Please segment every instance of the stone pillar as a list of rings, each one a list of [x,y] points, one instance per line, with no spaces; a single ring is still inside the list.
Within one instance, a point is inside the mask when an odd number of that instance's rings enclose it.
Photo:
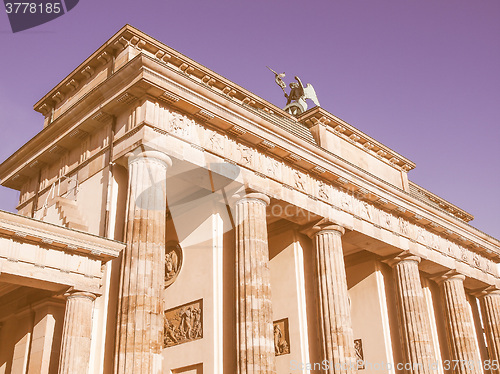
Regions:
[[[55,369],[59,366],[59,356],[61,340],[57,338],[60,336],[64,321],[65,305],[61,300],[49,299],[33,306],[35,320],[32,335],[32,340],[27,374],[44,374],[53,373]]]
[[[126,230],[126,248],[122,256],[119,296],[119,311],[117,325],[116,353],[115,372],[122,374],[160,373],[163,343],[163,330],[164,329],[162,295],[164,284],[165,233],[166,213],[166,172],[171,163],[170,158],[163,153],[151,150],[145,151],[128,154],[129,179]]]
[[[312,238],[315,252],[316,278],[319,298],[318,302],[320,342],[322,353],[321,361],[328,360],[329,366],[324,372],[329,374],[348,373],[357,372],[356,356],[354,349],[354,341],[345,269],[341,237],[345,233],[345,229],[329,221],[323,220],[305,232]]]
[[[237,317],[237,374],[259,374],[276,373],[273,331],[273,320],[271,298],[269,260],[266,215],[266,207],[270,201],[266,195],[259,193],[248,193],[238,199],[235,206],[236,226],[235,230],[236,238],[236,265]]]
[[[410,373],[427,374],[432,372],[432,365],[436,363],[433,353],[431,341],[431,329],[423,291],[420,279],[419,268],[420,258],[409,254],[407,255],[399,255],[387,261],[393,268],[393,272],[397,291],[397,301],[401,339],[405,368],[405,372]]]
[[[500,290],[495,290],[485,294],[485,295],[480,298],[481,310],[486,334],[486,338],[488,347],[489,359],[491,367],[491,374],[500,374],[500,298]],[[486,363],[482,366],[487,370]]]
[[[465,276],[454,271],[452,271],[438,278],[437,281],[441,287],[442,297],[446,320],[446,327],[448,338],[451,360],[456,360],[459,364],[454,366],[452,372],[455,374],[482,374],[482,363],[479,354],[479,350],[476,341],[475,329],[469,304],[468,303],[463,283],[465,279]]]
[[[78,373],[85,374],[89,372],[89,366],[91,342],[92,322],[93,304],[96,296],[91,293],[74,291],[66,294],[66,305],[61,346],[61,353],[59,363],[59,374],[71,374]]]

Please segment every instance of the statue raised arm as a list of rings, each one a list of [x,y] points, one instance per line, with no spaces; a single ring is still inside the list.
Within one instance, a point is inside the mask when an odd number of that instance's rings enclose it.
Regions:
[[[297,83],[294,82],[290,83],[290,94],[286,95],[287,99],[287,104],[284,109],[286,111],[291,114],[296,116],[306,111],[308,106],[305,100],[310,99],[318,106],[320,106],[317,96],[314,89],[312,85],[308,83],[305,88],[300,79],[296,76]]]
[[[269,70],[275,74],[275,81],[280,87],[282,89],[287,100],[284,110],[296,117],[307,110],[307,105],[306,100],[310,99],[314,102],[316,106],[320,106],[320,104],[315,91],[312,85],[308,83],[305,87],[299,77],[295,76],[296,82],[289,83],[290,91],[288,95],[285,90],[286,85],[282,78],[285,77],[285,73],[278,74],[276,71],[268,67]]]

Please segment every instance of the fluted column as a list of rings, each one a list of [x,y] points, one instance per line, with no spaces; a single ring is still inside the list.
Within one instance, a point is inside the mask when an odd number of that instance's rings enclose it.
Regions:
[[[269,203],[269,199],[266,195],[259,193],[248,193],[238,199],[235,205],[236,227],[236,276],[237,298],[237,374],[257,374],[276,373],[273,331],[273,323],[271,297],[269,259],[266,216],[266,207]]]
[[[163,346],[163,326],[162,293],[164,285],[165,232],[166,212],[166,170],[171,164],[170,158],[161,152],[148,150],[128,154],[129,184],[126,229],[126,248],[123,254],[119,295],[119,307],[115,372],[122,374],[142,374],[159,373],[161,369],[161,353]]]
[[[352,373],[357,372],[356,357],[354,349],[354,341],[344,260],[341,237],[345,232],[344,228],[325,220],[314,226],[306,232],[313,240],[315,252],[316,273],[319,301],[319,321],[322,355],[321,360],[328,360],[328,367],[324,373]]]
[[[487,293],[482,297],[480,299],[481,308],[484,326],[485,328],[490,363],[491,367],[491,374],[500,374],[500,298],[500,290],[494,290]],[[486,362],[484,366],[487,369]]]
[[[432,352],[430,323],[423,291],[420,279],[419,268],[420,258],[412,255],[399,255],[385,262],[392,266],[397,290],[397,301],[402,348],[405,361],[404,364],[405,372],[410,373],[426,374],[432,372],[432,366],[436,361]]]
[[[468,303],[463,283],[466,276],[453,271],[444,275],[437,280],[440,285],[446,319],[446,327],[451,357],[452,360],[456,360],[459,364],[452,367],[453,373],[462,374],[478,374],[482,373],[482,365],[477,344],[474,324],[469,304]]]
[[[61,346],[61,350],[59,366],[59,374],[87,374],[89,371],[89,367],[91,340],[92,322],[93,304],[96,297],[94,294],[85,292],[71,292],[66,295],[66,305]]]

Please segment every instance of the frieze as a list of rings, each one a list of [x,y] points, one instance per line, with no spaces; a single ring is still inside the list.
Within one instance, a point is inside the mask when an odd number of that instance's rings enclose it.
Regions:
[[[372,221],[373,219],[371,211],[371,205],[366,202],[362,201],[363,202],[359,202],[359,215],[363,218],[367,220]]]
[[[293,189],[327,203],[336,209],[341,210],[363,220],[370,222],[376,227],[381,227],[407,239],[414,243],[418,243],[430,249],[435,250],[487,272],[496,272],[492,261],[476,253],[478,259],[474,260],[473,253],[470,249],[444,238],[422,226],[414,223],[400,215],[396,216],[383,208],[384,203],[389,203],[384,199],[380,199],[375,203],[368,202],[358,197],[355,192],[338,187],[317,178],[317,172],[313,177],[307,172],[300,169],[293,168],[284,161],[277,159],[254,147],[241,144],[234,139],[204,126],[189,117],[160,107],[166,113],[160,117],[165,122],[159,125],[180,138],[197,138],[203,148],[216,154],[225,160],[249,169],[278,182],[284,186]]]
[[[193,341],[203,338],[203,300],[201,299],[196,301],[173,308],[165,311],[164,322],[164,346],[165,348]]]
[[[274,346],[275,356],[285,355],[290,353],[290,345],[289,332],[288,317],[280,320],[273,322]]]
[[[296,170],[294,170],[293,173],[294,183],[294,187],[303,192],[307,191],[306,190],[306,180],[304,176],[300,171]]]
[[[239,161],[243,166],[247,166],[252,164],[253,150],[250,148],[240,143],[237,145],[237,149],[239,153]]]

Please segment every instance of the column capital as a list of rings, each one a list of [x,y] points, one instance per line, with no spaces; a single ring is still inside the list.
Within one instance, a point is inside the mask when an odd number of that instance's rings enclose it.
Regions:
[[[500,289],[497,288],[493,286],[486,286],[488,287],[478,289],[471,292],[472,295],[478,298],[482,298],[488,296],[500,296]]]
[[[452,281],[459,281],[463,283],[465,279],[465,275],[464,275],[453,269],[440,274],[431,278],[433,280],[437,283],[441,285],[445,282]]]
[[[127,162],[127,166],[135,162],[140,161],[157,162],[162,164],[165,168],[169,168],[172,164],[171,158],[166,154],[160,151],[152,149],[146,149],[142,146],[141,146],[130,152],[125,155]]]
[[[66,299],[67,300],[73,298],[86,298],[92,301],[94,301],[97,297],[98,296],[94,294],[89,292],[74,290],[68,290],[64,295],[64,296]]]
[[[335,232],[341,236],[345,234],[345,228],[330,220],[325,217],[318,222],[309,227],[300,231],[312,238],[317,235],[327,232]]]
[[[243,187],[236,191],[231,198],[235,204],[241,201],[246,200],[253,200],[258,201],[265,204],[266,206],[270,204],[270,198],[266,194],[253,190]]]
[[[395,255],[391,255],[381,260],[384,262],[388,264],[389,266],[394,267],[400,263],[403,262],[416,262],[418,266],[422,259],[418,256],[412,253],[408,252],[402,252]]]

